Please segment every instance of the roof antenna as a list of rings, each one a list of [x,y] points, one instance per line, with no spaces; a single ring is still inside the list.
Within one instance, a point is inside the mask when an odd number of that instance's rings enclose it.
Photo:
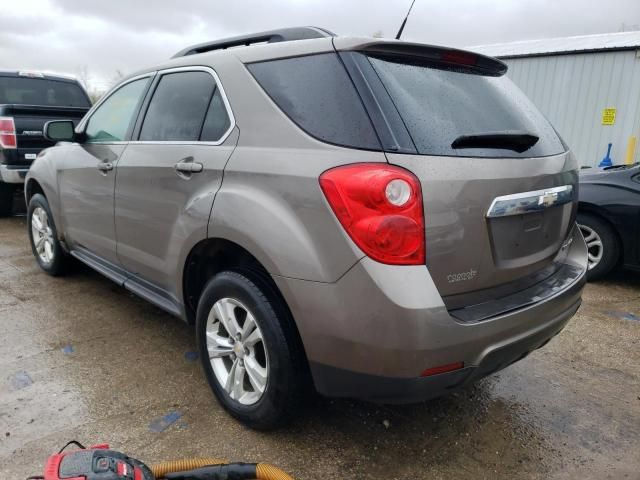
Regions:
[[[405,18],[404,19],[397,34],[395,38],[396,40],[400,40],[402,34],[406,24],[407,20],[415,2],[415,0],[412,0],[411,6],[410,7]]]

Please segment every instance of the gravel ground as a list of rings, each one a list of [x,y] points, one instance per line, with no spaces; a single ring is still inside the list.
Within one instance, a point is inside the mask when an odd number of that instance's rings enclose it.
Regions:
[[[238,461],[266,461],[278,464],[299,479],[582,478],[640,479],[640,275],[622,271],[606,281],[587,285],[582,308],[565,330],[542,349],[496,375],[448,397],[413,406],[379,406],[356,401],[317,399],[308,405],[297,422],[277,432],[261,433],[248,430],[226,415],[210,393],[195,357],[194,330],[82,266],[66,278],[52,278],[39,271],[28,247],[24,217],[0,219],[0,423],[0,478],[23,480],[27,475],[42,474],[43,461],[71,438],[87,444],[106,442],[148,463],[191,456],[211,455]]]

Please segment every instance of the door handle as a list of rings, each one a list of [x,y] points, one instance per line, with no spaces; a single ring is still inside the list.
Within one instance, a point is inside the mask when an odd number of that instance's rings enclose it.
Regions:
[[[109,162],[101,162],[103,163],[99,163],[97,167],[99,171],[106,172],[110,171],[114,169],[113,163]]]
[[[198,173],[203,171],[203,166],[201,163],[190,161],[181,161],[176,163],[174,167],[176,171],[185,174]]]

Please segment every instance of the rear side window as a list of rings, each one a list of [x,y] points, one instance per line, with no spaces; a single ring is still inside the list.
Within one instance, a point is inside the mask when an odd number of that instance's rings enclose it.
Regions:
[[[140,133],[139,140],[146,141],[195,141],[199,140],[206,114],[216,86],[214,79],[211,74],[201,71],[190,71],[188,72],[169,73],[162,76],[156,88],[148,108]]]
[[[451,156],[500,157],[537,157],[558,154],[565,151],[563,144],[551,125],[519,89],[506,77],[495,77],[424,65],[408,57],[369,57],[372,66],[384,85],[406,126],[419,154]],[[463,136],[486,136],[490,134],[508,134],[523,133],[539,137],[534,145],[521,152],[503,148],[453,148],[452,143]]]
[[[343,146],[363,149],[380,150],[380,144],[360,99],[344,67],[335,53],[331,53],[268,61],[250,64],[248,68],[261,86],[283,112],[301,128],[313,137],[326,142]]]
[[[0,76],[0,104],[11,104],[78,107],[89,107],[91,103],[82,89],[77,83],[38,78],[22,77],[4,77]]]

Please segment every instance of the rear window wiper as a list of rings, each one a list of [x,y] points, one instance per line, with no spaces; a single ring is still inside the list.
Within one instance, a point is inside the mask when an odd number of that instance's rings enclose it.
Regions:
[[[524,152],[535,145],[538,141],[540,137],[525,132],[515,131],[503,131],[499,132],[489,132],[466,135],[462,135],[458,137],[452,142],[451,147],[454,149],[478,148],[501,149],[511,150],[520,153]]]

